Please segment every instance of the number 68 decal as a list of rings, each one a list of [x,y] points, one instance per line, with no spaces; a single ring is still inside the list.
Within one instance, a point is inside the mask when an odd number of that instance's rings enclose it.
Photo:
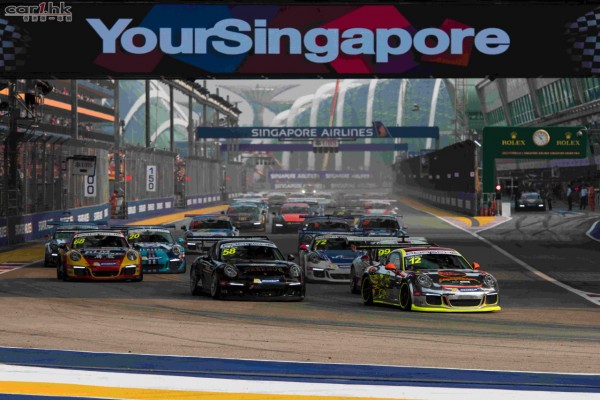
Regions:
[[[227,249],[224,249],[222,253],[223,256],[230,255],[232,255],[236,253],[236,248],[231,248]]]

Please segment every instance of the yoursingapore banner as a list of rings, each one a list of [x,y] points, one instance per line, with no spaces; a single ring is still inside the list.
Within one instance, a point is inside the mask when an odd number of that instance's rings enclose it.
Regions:
[[[401,4],[325,5],[321,3],[296,5],[235,4],[92,2],[6,2],[0,9],[0,28],[2,35],[0,54],[0,72],[3,77],[50,77],[59,78],[88,77],[184,77],[193,79],[212,77],[337,77],[341,76],[414,77],[496,77],[583,76],[600,72],[598,50],[600,18],[594,4],[553,4],[506,2],[502,4],[443,4],[421,3]]]

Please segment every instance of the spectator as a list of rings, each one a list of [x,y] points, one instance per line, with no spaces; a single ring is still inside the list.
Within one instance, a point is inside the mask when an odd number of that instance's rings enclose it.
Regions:
[[[112,195],[109,200],[110,204],[111,214],[112,217],[116,216],[117,201],[118,191],[116,190],[114,190]]]
[[[580,187],[580,210],[585,210],[587,206],[588,202],[588,194],[589,192],[587,186],[587,182]]]
[[[590,209],[593,213],[595,210],[595,188],[592,183],[588,188],[588,203],[590,207]]]
[[[552,191],[550,187],[548,187],[545,192],[544,196],[547,203],[547,208],[548,210],[552,210],[552,205],[553,195]]]
[[[574,192],[571,184],[569,184],[567,188],[567,194],[568,210],[572,210],[573,199],[574,197]]]

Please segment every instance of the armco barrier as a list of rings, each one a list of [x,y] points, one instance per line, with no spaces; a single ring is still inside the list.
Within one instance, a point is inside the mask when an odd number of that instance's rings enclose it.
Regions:
[[[109,216],[109,206],[106,202],[105,204],[97,206],[84,207],[71,210],[67,212],[59,211],[52,211],[19,216],[13,216],[5,218],[0,218],[0,246],[10,245],[41,238],[45,235],[52,232],[52,227],[47,224],[52,221],[88,222],[108,220]]]

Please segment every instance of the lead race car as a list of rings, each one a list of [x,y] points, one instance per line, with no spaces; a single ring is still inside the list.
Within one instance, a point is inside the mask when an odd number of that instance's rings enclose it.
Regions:
[[[113,226],[113,229],[120,229],[126,232],[129,243],[141,254],[143,273],[182,273],[186,272],[186,267],[185,250],[183,246],[185,242],[183,238],[174,239],[168,228],[175,228],[175,225],[152,225],[146,226],[133,225],[129,226]]]
[[[143,281],[143,273],[140,254],[131,247],[123,233],[113,230],[95,230],[93,231],[81,231],[74,234],[69,244],[65,244],[55,247],[59,253],[59,261],[57,265],[57,278],[64,281],[73,280],[93,280],[97,281],[118,280]]]
[[[364,305],[376,303],[395,305],[404,310],[447,312],[484,312],[500,310],[499,301],[499,285],[494,276],[482,270],[477,262],[470,263],[455,249],[432,246],[430,247],[411,247],[392,251],[381,263],[368,267],[363,274],[361,285],[361,294]]]
[[[209,293],[214,299],[227,298],[247,298],[269,300],[292,301],[303,301],[305,294],[305,281],[300,267],[293,262],[293,256],[289,255],[286,260],[276,245],[265,236],[253,237],[222,238],[214,244],[206,255],[197,258],[190,268],[190,288],[192,295],[199,295],[203,293]]]

